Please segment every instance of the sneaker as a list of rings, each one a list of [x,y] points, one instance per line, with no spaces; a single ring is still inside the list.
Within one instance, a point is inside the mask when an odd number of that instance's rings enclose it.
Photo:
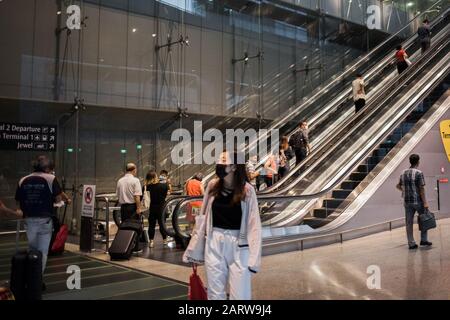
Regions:
[[[149,248],[153,248],[154,246],[154,240],[150,240],[149,244]]]
[[[410,245],[409,248],[411,250],[419,248],[418,247],[418,245],[416,244],[412,245]]]
[[[431,246],[432,244],[432,242],[426,241],[421,241],[420,244],[420,246]]]

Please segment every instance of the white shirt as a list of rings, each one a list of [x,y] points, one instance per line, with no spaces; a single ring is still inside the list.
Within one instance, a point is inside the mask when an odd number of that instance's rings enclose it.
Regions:
[[[135,196],[142,196],[142,190],[141,185],[139,179],[135,177],[131,174],[126,174],[117,182],[116,194],[118,198],[120,204],[132,204],[136,203],[134,197]]]
[[[353,92],[353,100],[356,101],[360,99],[364,99],[365,101],[366,97],[364,87],[365,85],[364,80],[361,78],[357,78],[352,82]],[[359,92],[361,89],[362,86],[362,91],[360,94]]]

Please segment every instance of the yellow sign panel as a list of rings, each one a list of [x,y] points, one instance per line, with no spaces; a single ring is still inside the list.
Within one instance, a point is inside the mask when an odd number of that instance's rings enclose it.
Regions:
[[[440,131],[443,143],[449,162],[450,162],[450,120],[445,120],[440,123]]]

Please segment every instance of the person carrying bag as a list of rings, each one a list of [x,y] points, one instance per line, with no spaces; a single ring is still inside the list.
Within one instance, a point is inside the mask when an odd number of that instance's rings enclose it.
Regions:
[[[419,226],[419,230],[422,231],[427,231],[431,229],[436,228],[436,222],[435,215],[427,208],[425,208],[424,213],[423,213],[418,216]]]

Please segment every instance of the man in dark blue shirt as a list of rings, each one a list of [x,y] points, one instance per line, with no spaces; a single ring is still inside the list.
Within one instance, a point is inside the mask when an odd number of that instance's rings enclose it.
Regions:
[[[28,244],[30,249],[41,251],[43,259],[42,264],[42,272],[44,272],[46,264],[49,246],[53,228],[52,220],[53,208],[54,203],[63,200],[70,203],[70,200],[63,192],[55,176],[49,173],[50,161],[47,156],[39,156],[33,163],[34,172],[20,179],[16,192],[15,200],[19,203],[25,219],[27,232]]]
[[[418,28],[418,36],[421,46],[422,55],[430,46],[431,42],[431,33],[428,19],[425,19],[422,26]]]

